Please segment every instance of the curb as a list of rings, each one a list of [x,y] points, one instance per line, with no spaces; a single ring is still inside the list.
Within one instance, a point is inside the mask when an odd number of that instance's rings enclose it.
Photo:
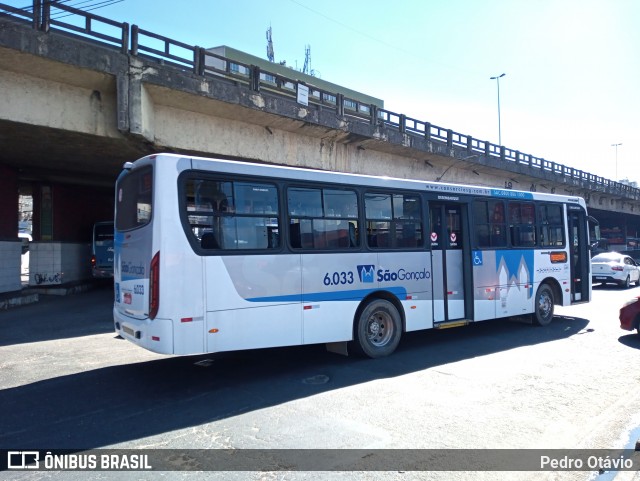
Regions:
[[[61,285],[42,287],[26,287],[22,290],[3,293],[0,293],[0,310],[4,310],[34,303],[39,302],[41,295],[63,296],[81,293],[88,291],[96,287],[99,283],[95,281],[83,281],[85,282],[72,283],[65,285]]]

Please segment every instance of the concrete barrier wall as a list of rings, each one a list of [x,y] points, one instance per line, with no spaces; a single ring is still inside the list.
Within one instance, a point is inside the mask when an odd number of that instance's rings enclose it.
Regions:
[[[21,290],[21,280],[20,276],[22,243],[17,238],[16,241],[0,241],[0,266],[3,266],[0,270],[0,293],[16,291]]]
[[[29,283],[31,287],[66,284],[91,278],[90,263],[90,245],[85,243],[43,242],[32,242],[30,246],[30,262]]]

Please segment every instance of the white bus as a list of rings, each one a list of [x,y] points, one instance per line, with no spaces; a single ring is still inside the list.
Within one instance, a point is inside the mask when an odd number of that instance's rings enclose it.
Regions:
[[[118,335],[153,352],[180,355],[321,343],[336,352],[347,353],[347,347],[372,358],[392,354],[404,332],[457,326],[490,319],[528,315],[536,325],[546,325],[552,321],[554,306],[591,301],[588,220],[584,199],[576,197],[321,171],[160,153],[126,164],[116,183],[114,282],[114,325]]]

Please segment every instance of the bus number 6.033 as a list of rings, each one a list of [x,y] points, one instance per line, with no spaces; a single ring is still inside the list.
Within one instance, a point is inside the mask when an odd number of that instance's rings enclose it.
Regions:
[[[332,273],[327,273],[325,274],[323,282],[325,286],[339,285],[354,284],[354,276],[353,272],[334,272]]]

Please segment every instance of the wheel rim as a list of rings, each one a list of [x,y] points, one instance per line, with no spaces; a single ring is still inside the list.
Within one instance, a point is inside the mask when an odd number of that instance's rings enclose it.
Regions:
[[[538,313],[543,319],[547,319],[552,311],[552,305],[550,295],[546,292],[542,292],[539,298],[538,307]]]
[[[394,327],[392,319],[388,313],[380,311],[376,311],[368,318],[366,329],[366,334],[368,339],[371,344],[377,347],[382,347],[389,343],[393,336],[394,331]]]

